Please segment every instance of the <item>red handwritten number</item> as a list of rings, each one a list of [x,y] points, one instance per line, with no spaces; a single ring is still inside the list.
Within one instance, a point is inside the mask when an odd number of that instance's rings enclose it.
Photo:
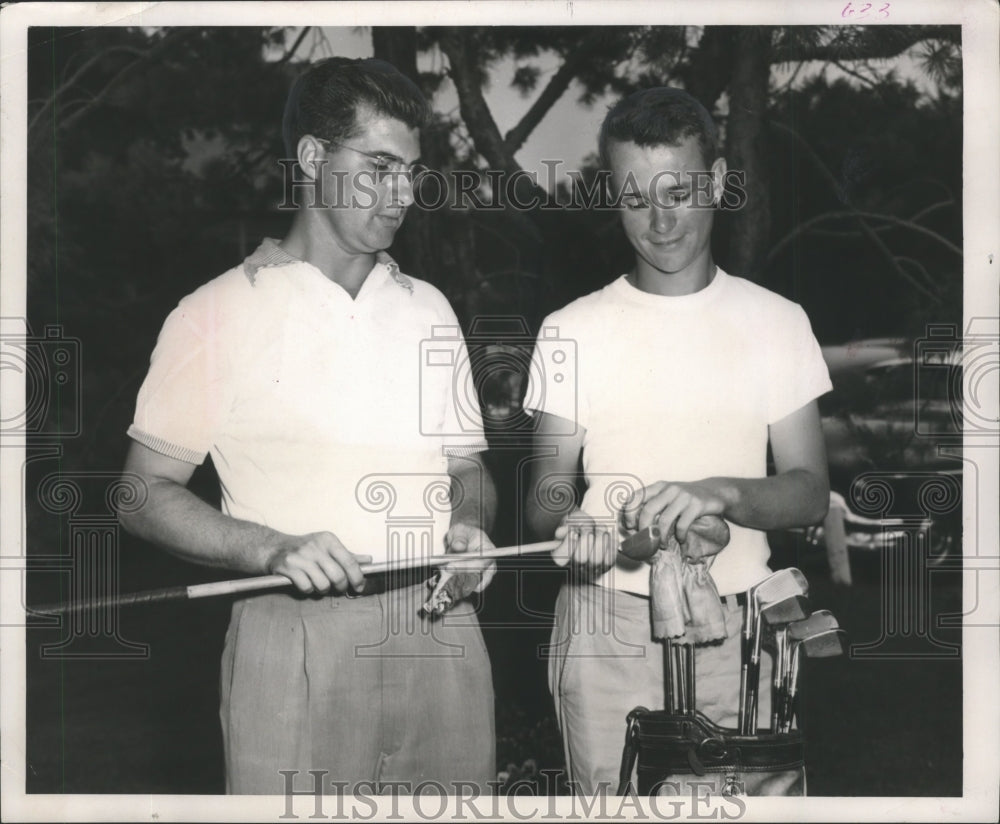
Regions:
[[[869,12],[872,8],[872,3],[866,3],[859,9],[855,9],[852,2],[848,2],[841,12],[842,18],[856,17],[860,19],[867,17]],[[879,18],[884,19],[889,16],[890,3],[886,2],[878,10],[876,14]]]

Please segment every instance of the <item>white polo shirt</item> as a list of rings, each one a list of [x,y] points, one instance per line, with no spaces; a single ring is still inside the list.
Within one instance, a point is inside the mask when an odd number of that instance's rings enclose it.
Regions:
[[[290,256],[269,239],[246,261],[185,297],[168,317],[159,336],[128,435],[155,451],[196,464],[210,454],[221,482],[223,511],[232,517],[260,523],[291,535],[330,530],[352,551],[384,560],[391,544],[394,554],[441,554],[449,519],[447,456],[476,453],[487,448],[459,322],[444,296],[430,284],[403,275],[389,256],[381,252],[355,299],[313,266]]]

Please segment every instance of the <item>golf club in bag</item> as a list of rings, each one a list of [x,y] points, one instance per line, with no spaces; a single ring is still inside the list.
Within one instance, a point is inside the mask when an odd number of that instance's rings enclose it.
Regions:
[[[645,795],[673,795],[688,797],[695,788],[687,785],[697,781],[697,791],[703,794],[707,787],[709,795],[800,796],[805,794],[804,739],[799,731],[743,735],[739,730],[720,727],[696,709],[696,645],[675,640],[664,640],[665,710],[634,709],[626,718],[626,736],[619,777],[619,796],[628,792],[635,771],[637,793]],[[808,614],[808,604],[803,595],[791,595],[767,606],[768,615],[760,620],[794,621]]]

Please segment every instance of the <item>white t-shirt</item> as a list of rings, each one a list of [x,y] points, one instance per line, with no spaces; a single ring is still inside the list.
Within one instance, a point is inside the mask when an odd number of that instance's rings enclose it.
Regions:
[[[478,452],[486,448],[476,394],[465,387],[467,354],[457,320],[445,297],[429,283],[403,276],[389,256],[381,254],[355,299],[311,265],[290,257],[270,241],[246,261],[185,297],[163,324],[128,435],[159,453],[197,464],[210,452],[222,486],[222,510],[233,517],[259,523],[293,535],[329,529],[353,552],[372,555],[375,561],[403,555],[440,554],[450,519],[448,456]]]
[[[631,490],[660,481],[695,481],[711,476],[766,477],[768,427],[832,388],[827,369],[805,312],[796,304],[749,281],[719,271],[708,286],[692,295],[662,296],[640,291],[623,276],[604,288],[575,301],[546,318],[536,348],[525,406],[573,421],[585,430],[582,458],[588,486],[581,508],[597,520],[614,521]],[[721,595],[742,591],[768,573],[769,550],[765,532],[730,524],[731,542],[714,560],[711,571]],[[649,566],[619,556],[617,565],[599,580],[606,586],[648,595]]]

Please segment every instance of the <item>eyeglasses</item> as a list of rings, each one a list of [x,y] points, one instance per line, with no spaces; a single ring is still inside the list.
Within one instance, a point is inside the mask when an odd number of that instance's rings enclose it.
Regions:
[[[375,164],[374,175],[376,183],[380,183],[387,179],[391,179],[397,176],[405,177],[408,182],[412,182],[413,178],[424,167],[418,162],[407,164],[400,158],[394,155],[381,153],[373,153],[357,149],[348,145],[321,138],[316,138],[320,142],[341,148],[346,149],[371,159]]]

